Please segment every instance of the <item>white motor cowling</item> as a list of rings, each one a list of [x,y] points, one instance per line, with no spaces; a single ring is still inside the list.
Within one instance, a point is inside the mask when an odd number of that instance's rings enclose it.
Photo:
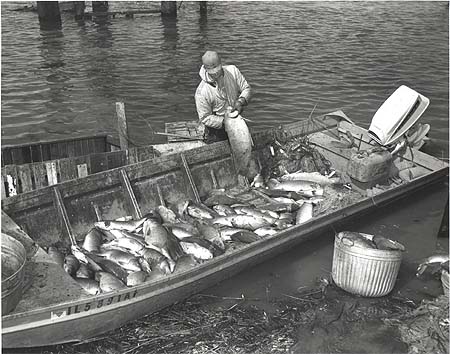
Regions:
[[[429,105],[429,99],[408,87],[402,85],[384,102],[374,115],[368,132],[370,137],[381,145],[385,146],[390,145],[396,142],[405,135],[408,131],[418,120]]]

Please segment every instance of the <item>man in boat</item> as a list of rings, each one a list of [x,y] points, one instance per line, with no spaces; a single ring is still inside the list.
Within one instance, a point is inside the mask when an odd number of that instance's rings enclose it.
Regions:
[[[236,66],[232,65],[222,65],[220,57],[216,51],[206,51],[202,58],[202,66],[199,73],[202,80],[198,86],[195,95],[196,107],[200,122],[205,125],[205,131],[204,138],[206,143],[212,143],[218,141],[225,140],[228,138],[223,125],[224,115],[227,107],[230,106],[240,113],[243,111],[244,106],[248,105],[251,95],[251,88],[242,74]]]

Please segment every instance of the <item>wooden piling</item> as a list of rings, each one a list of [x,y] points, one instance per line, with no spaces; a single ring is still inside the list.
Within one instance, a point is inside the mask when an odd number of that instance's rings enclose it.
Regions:
[[[95,13],[107,12],[109,7],[108,2],[109,1],[92,1],[92,12]]]
[[[37,10],[41,29],[50,29],[61,28],[61,17],[60,12],[59,5],[58,1],[37,1]]]
[[[118,119],[118,128],[119,138],[121,150],[127,150],[128,148],[128,130],[126,117],[125,112],[125,107],[123,102],[116,102],[116,112]]]
[[[206,15],[207,13],[207,1],[199,1],[200,8],[199,11],[200,9],[200,14],[202,15]]]
[[[79,21],[84,19],[85,3],[84,1],[76,1],[74,2],[74,6],[75,20],[78,21]]]
[[[177,2],[175,1],[161,1],[161,15],[165,17],[177,17]]]

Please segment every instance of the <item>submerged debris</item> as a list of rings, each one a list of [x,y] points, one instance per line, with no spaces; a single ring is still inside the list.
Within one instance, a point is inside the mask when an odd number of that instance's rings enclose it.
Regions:
[[[397,326],[400,332],[402,340],[409,345],[408,354],[426,354],[430,353],[439,354],[445,354],[449,353],[449,300],[448,296],[442,295],[433,301],[426,300],[415,310],[391,319],[386,320],[389,324]]]

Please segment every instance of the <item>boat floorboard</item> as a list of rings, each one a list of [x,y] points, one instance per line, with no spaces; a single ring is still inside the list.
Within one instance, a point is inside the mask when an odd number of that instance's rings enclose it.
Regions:
[[[26,264],[24,275],[24,282],[25,290],[21,299],[13,312],[14,313],[21,313],[52,305],[63,302],[77,300],[87,296],[89,294],[58,265],[50,261],[46,252],[40,249],[36,257]]]

